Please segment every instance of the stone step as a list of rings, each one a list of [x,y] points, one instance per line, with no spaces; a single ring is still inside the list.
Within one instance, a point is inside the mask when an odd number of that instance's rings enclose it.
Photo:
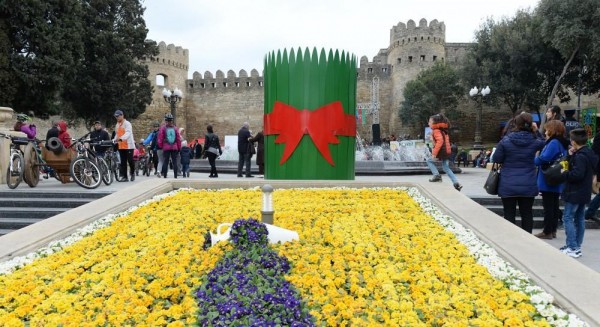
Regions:
[[[534,228],[543,228],[543,208],[541,205],[537,206],[534,205],[533,212]],[[499,205],[485,205],[484,207],[489,210],[493,212],[502,218],[503,216],[503,207],[500,203]],[[586,220],[585,223],[586,223],[585,228],[588,229],[600,229],[600,219],[597,218],[592,220]],[[520,225],[521,219],[519,211],[517,207],[516,218],[517,224]]]
[[[113,192],[107,192],[92,190],[85,190],[83,189],[79,192],[55,192],[49,193],[30,190],[20,190],[0,191],[0,199],[7,198],[43,198],[47,199],[52,198],[85,199],[98,199],[103,197],[112,193]]]
[[[19,229],[38,222],[44,220],[43,218],[0,218],[0,230],[4,229],[9,230],[14,230]]]
[[[18,207],[41,208],[47,207],[62,208],[74,208],[87,203],[96,199],[86,198],[34,198],[16,197],[14,198],[0,198],[0,208],[11,207]]]
[[[52,207],[40,208],[28,208],[16,207],[10,208],[4,207],[0,209],[0,218],[39,218],[44,219],[64,212],[69,208],[56,208]],[[0,228],[4,228],[1,224]]]

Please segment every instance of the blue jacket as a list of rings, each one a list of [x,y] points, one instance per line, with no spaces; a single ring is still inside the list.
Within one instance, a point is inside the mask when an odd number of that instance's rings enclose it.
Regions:
[[[180,151],[180,161],[182,165],[184,164],[188,164],[190,163],[191,155],[191,148],[187,146],[183,146]]]
[[[542,169],[553,163],[556,160],[567,155],[568,141],[562,137],[557,138],[552,138],[547,141],[546,144],[540,153],[535,159],[534,163],[538,168],[537,185],[540,192],[548,192],[561,193],[564,187],[564,183],[559,185],[551,186],[547,184],[543,174]]]
[[[592,182],[598,160],[598,158],[588,146],[584,146],[575,152],[569,159],[569,164],[568,171],[566,171],[561,175],[566,179],[566,184],[562,194],[562,199],[566,202],[577,204],[586,204],[590,202],[592,189]]]
[[[530,132],[524,131],[516,131],[508,134],[499,142],[492,157],[492,162],[502,164],[500,175],[498,191],[498,196],[503,197],[534,197],[538,194],[538,190],[536,178],[536,168],[534,164],[535,153],[544,147],[544,141]]]

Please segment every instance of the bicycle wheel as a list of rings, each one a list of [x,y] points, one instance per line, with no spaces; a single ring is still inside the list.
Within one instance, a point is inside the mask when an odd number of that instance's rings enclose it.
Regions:
[[[97,188],[102,181],[102,177],[101,172],[97,165],[93,161],[86,158],[80,158],[75,158],[71,163],[70,168],[70,172],[71,176],[76,183],[85,188],[92,189]]]
[[[98,165],[101,171],[102,175],[102,181],[103,181],[105,185],[110,185],[113,181],[112,174],[106,161],[102,158],[98,158]]]
[[[14,189],[20,184],[23,179],[23,174],[24,160],[22,156],[18,154],[12,154],[11,157],[9,166],[7,169],[7,184],[10,189]]]
[[[39,161],[37,153],[34,144],[30,142],[25,148],[24,153],[24,163],[25,161],[24,170],[24,179],[27,184],[31,187],[36,187],[39,182],[40,173],[39,170]]]
[[[110,160],[110,164],[109,166],[111,171],[114,178],[114,180],[119,181],[120,179],[120,171],[119,166],[114,156],[115,155],[113,155]]]

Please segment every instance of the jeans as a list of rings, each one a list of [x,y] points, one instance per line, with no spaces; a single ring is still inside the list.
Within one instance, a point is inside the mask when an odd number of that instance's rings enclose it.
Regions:
[[[504,215],[505,219],[516,225],[516,208],[518,203],[521,218],[522,222],[521,228],[529,233],[532,233],[533,225],[533,213],[532,209],[534,201],[534,197],[505,197],[500,199],[502,199]]]
[[[449,160],[447,159],[443,159],[442,161],[441,159],[442,167],[442,168],[454,184],[458,183],[458,181],[456,177],[452,171],[449,166]],[[437,168],[434,163],[433,159],[429,158],[426,162],[433,175],[439,175],[439,172]]]
[[[591,218],[595,217],[596,212],[600,206],[600,193],[597,193],[588,205],[588,207],[586,211],[585,212],[585,217],[587,218]]]
[[[238,168],[237,172],[238,176],[242,174],[242,170],[245,163],[246,168],[245,171],[246,176],[250,176],[251,174],[251,160],[252,154],[250,153],[239,153]]]
[[[178,172],[178,167],[177,162],[178,152],[180,151],[174,150],[163,151],[163,159],[161,172],[164,178],[168,177],[167,176],[167,175],[169,164],[170,159],[173,163],[174,177],[177,178]]]
[[[560,216],[561,215],[559,207],[559,199],[560,193],[552,192],[546,192],[542,191],[543,212],[544,214],[544,226],[543,230],[544,234],[548,234],[555,233],[557,229]]]
[[[585,209],[585,204],[577,204],[565,202],[563,217],[564,226],[566,235],[566,245],[570,248],[575,250],[580,249],[583,241],[585,230],[585,221],[584,217]]]
[[[182,174],[183,177],[189,177],[189,163],[188,163],[183,164],[182,162],[181,166]]]

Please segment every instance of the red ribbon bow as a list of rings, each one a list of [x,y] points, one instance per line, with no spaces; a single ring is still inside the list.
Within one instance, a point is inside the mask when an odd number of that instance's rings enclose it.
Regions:
[[[313,111],[305,109],[300,110],[276,100],[272,113],[265,115],[265,135],[279,135],[275,140],[275,144],[285,143],[284,152],[280,162],[280,166],[287,161],[294,151],[300,142],[304,134],[309,134],[316,147],[324,158],[333,166],[335,166],[329,150],[328,144],[338,144],[339,141],[336,135],[356,137],[356,119],[354,115],[344,114],[342,105],[339,100],[321,107]]]

